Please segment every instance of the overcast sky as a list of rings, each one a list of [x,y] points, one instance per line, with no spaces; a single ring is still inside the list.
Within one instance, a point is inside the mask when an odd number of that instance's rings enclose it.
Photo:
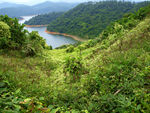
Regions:
[[[0,0],[0,4],[1,2],[13,2],[13,3],[22,3],[22,4],[28,4],[29,5],[30,4],[30,5],[37,4],[37,3],[40,3],[45,1],[53,1],[53,2],[86,2],[86,1],[98,1],[98,0]],[[145,1],[145,0],[128,0],[128,1]],[[100,1],[100,0],[99,0]]]

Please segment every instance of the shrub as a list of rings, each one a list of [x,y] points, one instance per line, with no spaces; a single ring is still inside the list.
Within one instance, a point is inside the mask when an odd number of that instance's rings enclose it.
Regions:
[[[6,24],[10,27],[11,37],[11,42],[16,43],[20,46],[15,48],[19,49],[21,48],[21,47],[24,43],[26,39],[26,36],[27,30],[24,29],[24,25],[20,24],[19,25],[18,19],[14,18],[14,19],[9,17],[6,15],[4,16],[0,16],[0,21],[2,21],[6,23],[8,23]],[[10,48],[11,50],[11,47]]]
[[[4,37],[9,38],[11,37],[10,32],[10,27],[5,23],[1,21],[0,22],[0,37]]]
[[[121,53],[117,52],[110,55],[101,57],[103,63],[100,64],[100,68],[96,71],[95,72],[89,80],[86,85],[89,95],[93,95],[96,94],[98,95],[97,100],[99,100],[99,103],[98,101],[96,102],[92,101],[92,103],[100,104],[99,109],[93,108],[100,112],[100,111],[107,112],[124,112],[126,111],[131,112],[136,112],[149,111],[149,105],[148,103],[149,99],[148,88],[143,88],[150,84],[148,80],[146,80],[150,72],[149,67],[150,66],[146,66],[148,58],[144,52],[140,50],[131,50],[129,51],[123,52]],[[145,55],[141,55],[142,52]]]
[[[50,45],[51,46],[47,46],[49,45],[45,46],[45,49],[50,50],[52,50],[54,48]]]
[[[65,65],[64,68],[64,72],[66,76],[68,72],[69,73],[69,77],[72,78],[70,80],[74,82],[75,82],[75,81],[80,79],[80,77],[83,67],[81,61],[81,57],[70,57],[66,58],[64,65]]]
[[[44,40],[43,37],[40,36],[37,31],[31,31],[33,32],[29,33],[29,37],[31,41],[36,41],[38,43],[36,44],[40,44],[44,49],[46,44],[45,38]]]
[[[0,21],[0,49],[8,48],[8,44],[10,40],[11,36],[10,29],[9,31],[10,27],[5,23]]]
[[[26,56],[32,56],[36,55],[43,52],[41,51],[46,48],[46,43],[44,39],[37,33],[39,32],[34,31],[30,33],[26,30],[24,29],[24,25],[18,23],[18,21],[15,17],[15,19],[10,18],[7,16],[0,16],[0,49],[19,50],[21,50],[24,54]],[[51,47],[47,47],[50,49],[51,49]]]
[[[57,49],[64,49],[68,47],[69,46],[71,45],[63,45],[59,47],[54,48]]]
[[[67,53],[70,53],[74,51],[74,46],[70,45],[66,50]]]
[[[25,43],[22,49],[22,52],[27,56],[32,56],[37,55],[37,54],[42,52],[42,50],[46,47],[45,44],[46,46],[45,41],[38,33],[39,32],[32,31],[34,32],[29,33],[28,38]]]

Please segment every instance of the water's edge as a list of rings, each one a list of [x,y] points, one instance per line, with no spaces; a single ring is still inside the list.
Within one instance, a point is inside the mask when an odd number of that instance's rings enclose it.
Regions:
[[[30,32],[34,31],[38,31],[38,32],[42,38],[43,36],[44,40],[45,38],[46,40],[47,45],[50,45],[54,48],[60,47],[60,46],[68,44],[74,44],[78,42],[77,40],[76,40],[72,37],[68,36],[64,36],[56,34],[57,35],[47,33],[45,32],[46,30],[46,26],[44,25],[45,26],[41,25],[37,25],[39,26],[25,26],[25,30],[26,29]],[[24,22],[32,18],[34,16],[21,16],[25,19],[23,20],[19,20],[19,23],[23,24]]]
[[[51,32],[46,29],[45,32],[49,34],[56,35],[61,35],[72,38],[75,40],[83,42],[85,41],[87,41],[76,36],[71,35],[64,33],[55,32]]]

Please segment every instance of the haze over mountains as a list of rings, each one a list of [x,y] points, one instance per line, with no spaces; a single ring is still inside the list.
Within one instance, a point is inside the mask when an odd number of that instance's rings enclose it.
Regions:
[[[0,15],[7,15],[11,17],[17,17],[21,16],[32,15],[43,14],[51,12],[58,12],[62,11],[60,12],[64,11],[63,12],[68,10],[76,6],[79,3],[73,3],[57,2],[51,2],[47,1],[36,5],[31,6],[19,4],[11,3],[6,3],[8,2],[2,3],[0,5]]]
[[[26,5],[22,4],[18,4],[14,3],[2,2],[4,3],[0,3],[0,9],[4,8],[15,7],[13,8],[17,7],[21,7]]]

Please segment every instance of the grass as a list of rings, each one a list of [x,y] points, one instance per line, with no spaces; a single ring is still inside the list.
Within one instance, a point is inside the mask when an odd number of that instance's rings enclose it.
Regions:
[[[80,56],[80,52],[76,46],[74,52],[66,53],[66,49],[50,50],[44,50],[43,55],[34,57],[27,57],[23,58],[17,51],[11,51],[7,53],[1,52],[0,59],[0,71],[9,73],[11,75],[8,79],[11,83],[14,89],[20,88],[24,95],[31,97],[44,97],[46,105],[56,105],[65,107],[65,109],[74,109],[79,111],[88,109],[88,111],[93,112],[104,110],[104,112],[107,112],[107,109],[112,112],[123,112],[123,110],[134,111],[136,112],[136,108],[139,100],[141,110],[149,109],[144,106],[148,105],[148,101],[141,95],[145,95],[149,98],[147,95],[149,89],[149,85],[144,85],[149,82],[149,77],[150,73],[147,71],[150,64],[150,24],[150,19],[148,18],[138,24],[134,29],[123,33],[122,37],[113,36],[111,35],[105,40],[92,47],[86,49],[81,51],[82,60],[82,64],[84,68],[84,71],[81,75],[81,79],[74,83],[67,81],[64,72],[64,63],[67,57],[75,57]],[[122,108],[121,110],[115,109],[116,105]],[[145,105],[140,101],[141,97],[146,104]],[[107,44],[107,47],[102,47]],[[146,92],[145,94],[142,92]]]

